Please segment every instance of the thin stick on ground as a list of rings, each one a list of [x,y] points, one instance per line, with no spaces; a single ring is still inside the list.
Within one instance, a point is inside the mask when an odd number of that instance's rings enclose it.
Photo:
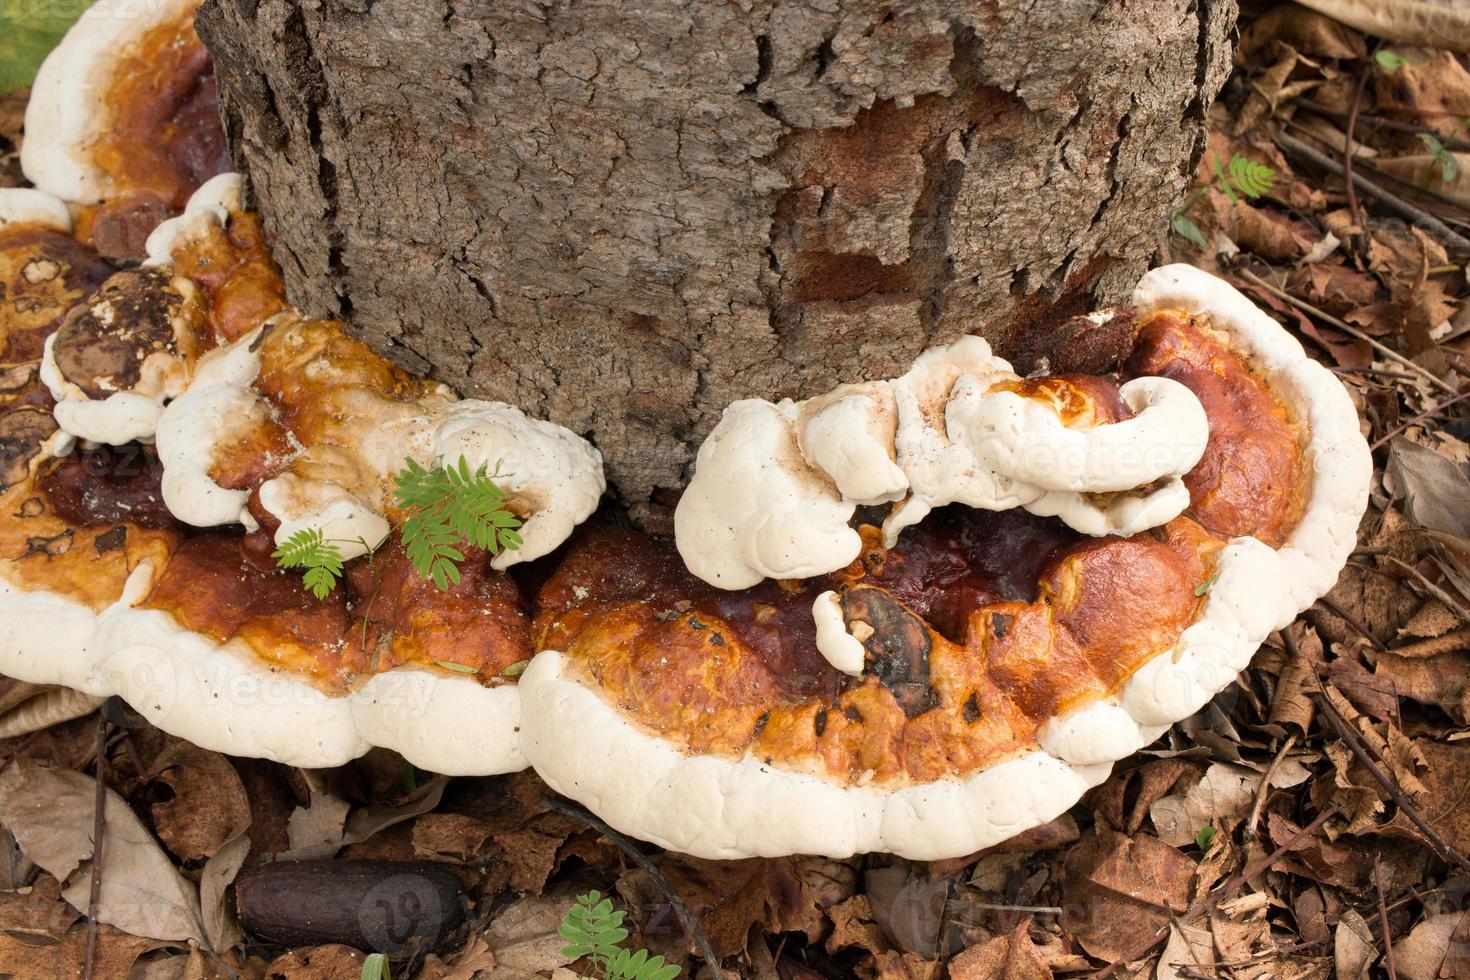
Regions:
[[[1470,860],[1456,850],[1436,832],[1393,778],[1384,771],[1353,728],[1336,708],[1318,675],[1319,692],[1315,692],[1317,701],[1324,708],[1323,713],[1344,743],[1377,783],[1421,833],[1434,850],[1446,861],[1470,870]],[[1300,653],[1293,639],[1284,630],[1279,633],[1284,647],[1292,658],[1300,658]]]
[[[1354,134],[1368,75],[1368,70],[1366,64],[1360,71],[1358,79],[1351,102],[1345,126],[1345,135],[1343,151],[1343,164],[1347,199],[1352,221],[1357,230],[1355,237],[1357,247],[1360,254],[1365,253],[1368,238],[1357,196],[1353,176],[1353,165],[1356,154],[1354,147]]]
[[[1424,127],[1374,115],[1360,113],[1358,117],[1359,122],[1370,127],[1417,135],[1417,134],[1431,132]],[[1294,100],[1296,104],[1317,114],[1341,120],[1346,118],[1347,114],[1341,110],[1308,98],[1298,98]],[[1459,150],[1470,150],[1470,144],[1462,140],[1452,139],[1442,142],[1446,149]]]
[[[94,803],[93,847],[90,874],[90,889],[87,913],[86,940],[83,973],[83,980],[91,980],[95,963],[97,930],[97,913],[101,896],[106,794],[106,744],[109,725],[105,717],[99,716],[95,755],[94,776],[96,784]]]
[[[1360,174],[1351,174],[1351,181],[1357,188],[1421,227],[1445,245],[1470,253],[1470,241],[1434,216],[1376,184]],[[1298,138],[1283,133],[1276,133],[1275,140],[1286,150],[1304,158],[1346,180],[1347,172],[1344,166]]]
[[[541,798],[545,805],[556,812],[585,824],[607,838],[654,881],[664,893],[689,938],[693,941],[706,963],[717,976],[721,974],[720,959],[700,927],[697,918],[690,911],[671,883],[636,844],[581,806],[560,797],[546,795]]]
[[[1385,554],[1383,558],[1412,576],[1431,596],[1443,604],[1465,622],[1470,623],[1470,612],[1459,602],[1445,590],[1431,581],[1415,567],[1391,555]]]
[[[1452,398],[1447,399],[1433,405],[1429,408],[1399,425],[1371,445],[1370,450],[1376,451],[1384,446],[1396,436],[1402,433],[1412,426],[1421,422],[1454,405],[1470,397],[1470,391],[1466,391]]]
[[[1382,881],[1381,858],[1380,854],[1375,853],[1373,876],[1376,891],[1378,911],[1384,946],[1384,957],[1386,970],[1390,980],[1397,980],[1391,932]]]
[[[1352,629],[1370,642],[1373,647],[1379,652],[1387,652],[1387,646],[1367,629],[1364,624],[1334,600],[1325,595],[1318,598],[1317,603],[1342,620]]]
[[[1254,838],[1259,818],[1271,788],[1271,781],[1290,750],[1296,743],[1298,733],[1292,732],[1287,737],[1262,778],[1261,786],[1254,802],[1244,831],[1247,838]]]
[[[1246,868],[1209,894],[1196,900],[1178,921],[1188,921],[1210,912],[1225,898],[1250,879],[1270,869],[1301,841],[1321,827],[1336,811],[1328,808],[1296,833],[1270,854]],[[1153,938],[1125,956],[1113,961],[1101,970],[1089,975],[1093,980],[1103,980],[1127,964],[1142,959],[1167,940],[1171,923],[1165,923],[1155,934]]]
[[[1427,369],[1344,321],[1298,298],[1267,281],[1250,270],[1242,268],[1236,274],[1269,292],[1273,295],[1313,316],[1356,339],[1364,341],[1385,357],[1407,368],[1429,383],[1451,395],[1460,395],[1459,390],[1441,379]]]

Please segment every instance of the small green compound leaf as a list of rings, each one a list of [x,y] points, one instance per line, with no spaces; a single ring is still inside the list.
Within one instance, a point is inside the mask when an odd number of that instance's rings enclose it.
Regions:
[[[1216,832],[1213,826],[1206,825],[1198,830],[1195,836],[1195,841],[1202,852],[1208,852],[1216,836]]]
[[[460,548],[467,544],[494,555],[521,547],[522,540],[514,531],[522,525],[519,518],[504,507],[506,495],[484,465],[473,471],[463,455],[456,463],[428,469],[409,458],[404,467],[395,478],[394,497],[411,512],[402,526],[401,537],[406,554],[419,577],[432,581],[442,592],[462,581],[458,565],[466,559]]]
[[[294,533],[271,554],[281,569],[304,569],[304,585],[319,599],[325,599],[334,589],[343,572],[344,560],[336,543],[325,539],[321,529],[303,529]]]
[[[520,676],[530,664],[530,659],[518,661],[507,666],[500,672],[500,676],[510,678],[515,678]]]
[[[1231,159],[1229,165],[1229,180],[1247,198],[1256,199],[1268,192],[1275,183],[1276,173],[1273,168],[1239,154],[1235,154]]]

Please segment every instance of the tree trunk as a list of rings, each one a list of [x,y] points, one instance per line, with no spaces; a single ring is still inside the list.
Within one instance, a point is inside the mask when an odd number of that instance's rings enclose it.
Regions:
[[[700,437],[734,398],[806,396],[841,382],[897,375],[926,346],[978,331],[1009,351],[1073,313],[1122,298],[1155,252],[1203,145],[1204,115],[1228,69],[1235,0],[913,0],[527,0],[209,0],[198,28],[215,55],[227,132],[273,235],[294,303],[313,315],[341,317],[380,352],[471,394],[512,402],[590,436],[605,454],[610,482],[643,519],[676,497]]]

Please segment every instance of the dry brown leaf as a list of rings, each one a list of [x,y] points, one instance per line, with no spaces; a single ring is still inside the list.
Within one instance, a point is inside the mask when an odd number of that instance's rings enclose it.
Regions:
[[[155,795],[169,794],[167,799],[150,806],[153,825],[160,838],[174,855],[184,861],[201,862],[208,859],[223,844],[243,832],[250,822],[250,808],[243,784],[229,761],[223,755],[180,741],[172,744],[153,762],[146,778],[153,783]]]
[[[1188,969],[1195,974],[1212,973],[1215,962],[1213,938],[1209,930],[1182,922],[1171,922],[1168,942],[1158,961],[1154,980],[1184,980],[1183,969]]]
[[[525,898],[510,904],[496,915],[484,935],[498,968],[536,973],[547,973],[572,961],[560,953],[566,942],[556,933],[565,914],[576,901],[576,891],[570,888],[558,888],[542,896]]]
[[[22,980],[52,980],[63,977],[83,977],[86,954],[86,929],[79,924],[54,945],[31,945],[0,933],[0,973]],[[97,928],[92,976],[100,978],[126,978],[140,957],[161,945],[156,941],[126,933],[105,923]]]
[[[1470,742],[1441,742],[1418,738],[1411,743],[1415,758],[1423,761],[1412,775],[1406,772],[1408,764],[1395,764],[1396,774],[1423,818],[1444,840],[1463,854],[1470,850]],[[1424,841],[1423,835],[1406,814],[1399,810],[1382,830],[1385,835]],[[1390,763],[1394,762],[1397,755],[1390,755]]]
[[[1256,953],[1272,947],[1269,922],[1266,913],[1272,898],[1264,892],[1248,892],[1222,902],[1209,916],[1209,926],[1219,960],[1226,962],[1248,964]],[[1246,965],[1232,968],[1231,973],[1240,980],[1276,980],[1281,962],[1268,960],[1252,966]]]
[[[949,877],[931,877],[920,867],[900,863],[885,867],[869,869],[863,879],[875,920],[895,947],[912,952],[926,959],[933,959],[945,951],[946,906],[954,883]]]
[[[1416,186],[1430,189],[1446,196],[1470,209],[1470,153],[1445,151],[1458,163],[1454,181],[1445,181],[1442,163],[1433,155],[1423,154],[1381,158],[1375,161],[1375,166]]]
[[[470,860],[479,853],[494,831],[493,825],[476,817],[455,813],[427,813],[413,823],[412,840],[416,857],[427,860],[461,862]]]
[[[1154,837],[1141,834],[1129,837],[1113,832],[1102,832],[1075,845],[1065,857],[1063,892],[1067,914],[1064,925],[1091,955],[1108,962],[1127,954],[1154,935],[1167,920],[1170,911],[1177,914],[1186,908],[1195,864],[1190,858]]]
[[[239,834],[218,847],[203,867],[199,884],[202,925],[209,945],[218,954],[234,947],[244,936],[235,917],[233,903],[229,901],[227,889],[236,877],[251,849],[251,841],[243,829]]]
[[[1266,259],[1295,261],[1307,255],[1322,238],[1310,224],[1269,207],[1258,207],[1243,200],[1232,202],[1226,194],[1212,189],[1204,198],[1215,214],[1217,226],[1242,247]]]
[[[1462,536],[1470,535],[1470,479],[1460,467],[1439,453],[1401,436],[1391,441],[1388,475],[1397,493],[1402,495],[1409,515],[1421,526]]]
[[[329,793],[313,790],[308,805],[297,807],[291,814],[287,825],[290,849],[283,857],[293,860],[304,860],[330,857],[343,846],[345,825],[351,808],[347,801]]]
[[[1337,977],[1341,980],[1367,980],[1370,968],[1377,957],[1377,949],[1371,929],[1361,915],[1355,909],[1348,909],[1340,918],[1334,934],[1334,963]]]
[[[0,738],[10,738],[45,729],[57,724],[90,715],[104,700],[69,688],[27,684],[0,677],[5,686],[4,694],[0,698]]]
[[[136,935],[164,940],[203,939],[197,893],[192,884],[181,876],[159,844],[120,796],[106,789],[100,896],[97,906],[97,918]],[[62,895],[78,910],[88,909],[96,782],[82,773],[54,771],[20,761],[0,775],[0,822],[8,827],[31,859],[67,884]]]
[[[419,975],[419,980],[474,980],[479,974],[488,974],[497,964],[489,946],[481,936],[475,934],[464,948],[453,955],[447,962],[436,954],[429,954]]]
[[[1460,51],[1470,51],[1470,11],[1455,0],[1299,0],[1302,5],[1363,32],[1394,41]]]
[[[1400,49],[1393,51],[1405,62],[1391,71],[1378,68],[1374,73],[1377,113],[1397,115],[1406,121],[1435,130],[1442,135],[1450,134],[1470,112],[1470,74],[1455,56],[1443,49],[1449,45],[1432,45],[1442,50]]]
[[[890,948],[882,930],[875,921],[867,895],[859,894],[831,907],[827,913],[833,926],[831,935],[827,938],[825,947],[830,954],[851,947],[861,948],[872,954],[880,953]]]
[[[1173,846],[1187,846],[1195,842],[1197,833],[1209,825],[1224,830],[1251,807],[1262,780],[1261,775],[1250,770],[1223,763],[1214,763],[1201,779],[1184,793],[1175,794],[1159,799],[1150,809],[1150,817],[1160,839]]]
[[[1337,21],[1294,3],[1282,3],[1272,8],[1243,29],[1237,49],[1239,55],[1247,57],[1280,41],[1307,55],[1338,59],[1357,59],[1366,56],[1366,44],[1361,36]]]
[[[301,950],[293,950],[272,961],[266,973],[273,980],[338,980],[361,975],[365,954],[350,947],[338,945],[327,945]]]
[[[51,875],[42,875],[34,884],[23,889],[0,891],[0,932],[33,945],[49,945],[60,941],[81,915],[61,898],[61,885]]]
[[[940,964],[934,961],[925,959],[913,953],[890,951],[875,956],[876,980],[930,980],[937,976]]]
[[[1053,972],[1045,952],[1034,943],[1030,936],[1029,919],[1021,922],[1010,934],[1001,935],[965,950],[952,960],[950,966],[950,980],[1051,980]]]
[[[1088,800],[1100,817],[1115,829],[1131,834],[1137,831],[1149,815],[1149,810],[1156,801],[1189,784],[1203,775],[1204,770],[1197,764],[1183,758],[1167,758],[1148,762],[1130,769],[1116,769],[1105,783],[1090,794]]]
[[[1395,965],[1400,980],[1437,980],[1470,976],[1470,915],[1462,911],[1430,916],[1414,926],[1409,935],[1395,942]]]
[[[1439,638],[1461,627],[1462,619],[1437,599],[1428,599],[1400,629],[1400,636],[1408,636],[1416,638]],[[1396,651],[1401,655],[1408,655],[1401,648]],[[1433,655],[1427,652],[1423,655]]]
[[[539,895],[556,866],[559,849],[566,838],[565,833],[548,834],[533,828],[523,829],[495,835],[493,839],[508,866],[510,886],[516,891]]]
[[[1379,654],[1374,673],[1389,684],[1396,694],[1423,703],[1436,705],[1463,725],[1470,717],[1470,653],[1463,648],[1467,645],[1462,639],[1458,650],[1437,655],[1405,657],[1392,653]]]

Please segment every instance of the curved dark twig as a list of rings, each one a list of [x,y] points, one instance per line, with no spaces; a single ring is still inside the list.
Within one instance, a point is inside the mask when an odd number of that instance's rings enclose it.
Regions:
[[[554,811],[584,824],[606,837],[654,881],[664,893],[685,931],[697,947],[701,956],[717,976],[721,976],[720,958],[701,929],[697,920],[667,878],[636,844],[580,805],[564,798],[547,794],[542,796],[541,802]]]

